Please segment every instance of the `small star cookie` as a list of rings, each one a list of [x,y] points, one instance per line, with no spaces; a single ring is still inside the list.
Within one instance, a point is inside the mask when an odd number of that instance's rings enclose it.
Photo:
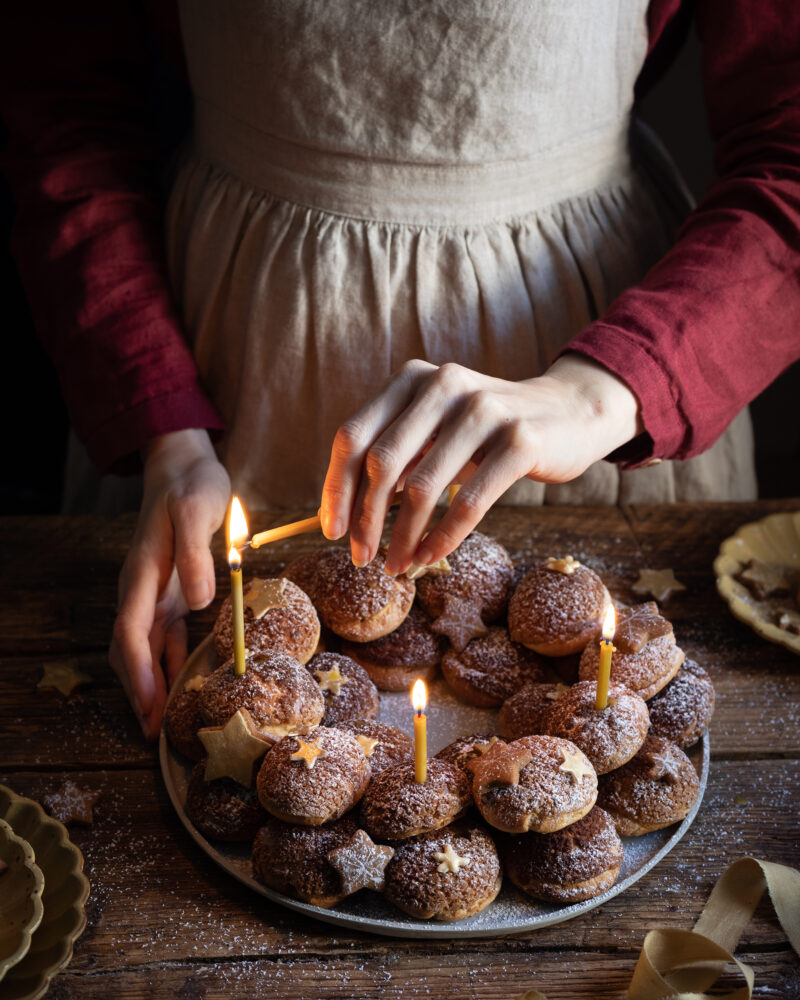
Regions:
[[[471,639],[487,635],[489,630],[482,619],[477,606],[474,602],[449,595],[445,598],[444,611],[430,626],[432,631],[446,636],[455,650],[461,652]]]
[[[254,578],[250,583],[247,591],[244,595],[244,607],[250,609],[255,619],[261,619],[269,610],[284,606],[285,598],[286,580],[282,578],[274,578],[268,579]]]
[[[239,709],[223,727],[209,727],[199,729],[197,734],[208,754],[205,771],[206,782],[223,777],[229,777],[246,787],[252,786],[254,764],[273,746],[274,740],[270,739],[257,731],[249,712],[245,709]]]
[[[290,756],[292,760],[302,760],[308,769],[313,768],[318,757],[326,756],[326,751],[317,745],[314,741],[306,742],[298,737],[294,737],[299,746],[298,750]]]
[[[57,689],[63,696],[68,698],[76,688],[89,683],[92,679],[89,675],[79,670],[77,660],[72,659],[64,662],[49,662],[43,664],[43,675],[37,684],[37,688],[41,689],[52,688]]]
[[[361,746],[364,753],[365,757],[370,758],[375,748],[379,743],[378,739],[371,738],[363,734],[359,734],[355,736],[356,740]]]
[[[531,762],[532,758],[531,752],[523,747],[498,742],[483,755],[473,760],[471,769],[475,777],[475,795],[481,790],[491,785],[518,785],[520,772]]]
[[[571,555],[562,558],[548,557],[545,562],[545,568],[552,571],[556,571],[566,575],[571,575],[582,565],[579,561],[574,559]]]
[[[757,599],[764,600],[772,596],[781,596],[788,595],[792,590],[791,570],[787,567],[779,565],[765,563],[758,560],[752,560],[746,568],[740,571],[737,578],[744,583]]]
[[[585,756],[581,751],[574,753],[565,749],[562,752],[564,758],[558,770],[569,773],[572,777],[573,783],[580,784],[584,776],[594,774],[594,769]]]
[[[315,671],[315,676],[322,691],[329,691],[334,695],[339,695],[343,686],[349,682],[350,678],[341,675],[338,666],[334,666],[331,670],[321,670]]]
[[[99,790],[83,789],[68,779],[57,791],[43,797],[43,803],[49,813],[64,824],[74,823],[88,825],[93,824],[93,808],[102,794]]]
[[[685,585],[676,579],[672,569],[657,570],[642,569],[637,580],[631,588],[635,593],[650,594],[660,602],[667,600],[672,593],[686,589]]]
[[[639,653],[651,639],[671,634],[672,624],[659,613],[658,606],[653,600],[629,609],[620,609],[618,613],[618,622],[614,637],[615,649],[628,654]]]
[[[385,887],[385,869],[395,852],[393,848],[376,844],[364,830],[358,829],[347,843],[329,852],[327,858],[332,867],[340,873],[343,890],[348,896],[364,888],[380,892]]]
[[[680,760],[673,755],[668,746],[663,752],[652,750],[645,757],[650,762],[649,777],[658,780],[665,779],[668,784],[674,784],[680,780]]]
[[[437,852],[433,855],[435,860],[441,862],[438,866],[437,871],[441,873],[458,873],[461,867],[467,867],[471,862],[471,858],[459,856],[448,842],[443,852]]]

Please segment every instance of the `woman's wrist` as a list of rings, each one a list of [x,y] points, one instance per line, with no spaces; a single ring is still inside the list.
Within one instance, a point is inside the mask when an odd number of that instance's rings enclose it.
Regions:
[[[178,465],[183,466],[201,459],[216,459],[216,454],[208,432],[205,428],[188,428],[158,436],[150,440],[140,451],[146,477],[149,469]]]
[[[639,399],[629,386],[615,374],[596,361],[577,353],[567,353],[556,360],[543,377],[555,380],[572,391],[575,406],[585,411],[587,421],[591,423],[593,437],[600,443],[604,455],[608,454],[632,440],[644,431]]]

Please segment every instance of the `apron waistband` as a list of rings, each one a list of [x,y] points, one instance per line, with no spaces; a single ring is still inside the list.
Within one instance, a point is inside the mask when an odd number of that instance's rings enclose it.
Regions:
[[[220,167],[255,189],[303,206],[364,220],[423,226],[469,226],[536,212],[597,188],[624,180],[631,173],[627,120],[582,137],[573,143],[529,158],[466,164],[406,162],[382,160],[347,152],[318,149],[270,135],[198,98],[194,134],[194,152],[198,157]]]

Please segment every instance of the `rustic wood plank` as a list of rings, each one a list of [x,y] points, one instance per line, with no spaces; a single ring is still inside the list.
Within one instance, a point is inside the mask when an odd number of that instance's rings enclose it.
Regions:
[[[481,948],[456,955],[425,956],[397,954],[378,959],[355,956],[341,959],[272,961],[261,958],[211,965],[149,966],[112,973],[80,972],[72,966],[56,978],[48,995],[55,1000],[105,1000],[109,997],[137,1000],[145,994],[152,1000],[228,1000],[232,997],[280,997],[284,1000],[340,1000],[357,997],[361,1000],[478,1000],[510,1000],[535,987],[552,1000],[572,1000],[581,995],[597,1000],[619,1000],[624,996],[635,967],[637,954],[609,955],[583,952],[529,956],[486,955]],[[796,1000],[800,997],[797,957],[790,951],[744,954],[739,957],[755,970],[757,996]],[[730,989],[742,983],[731,976],[724,981]]]
[[[75,768],[98,767],[153,767],[156,763],[155,748],[146,743],[122,688],[110,667],[105,653],[82,652],[73,656],[46,654],[20,659],[4,659],[0,661],[0,759],[5,767]],[[80,671],[90,676],[91,682],[76,689],[68,699],[54,689],[40,689],[36,686],[43,675],[43,663],[74,663]]]
[[[159,777],[151,771],[91,772],[71,775],[80,786],[102,790],[92,827],[73,826],[70,834],[83,853],[92,889],[88,906],[89,925],[76,950],[73,967],[77,971],[110,970],[133,964],[224,959],[253,955],[277,957],[345,954],[354,949],[366,955],[470,953],[477,945],[470,941],[439,942],[392,939],[351,932],[302,917],[254,894],[215,866],[187,835],[173,811]],[[639,949],[645,930],[654,925],[687,929],[697,919],[718,876],[730,862],[748,854],[796,867],[800,866],[797,787],[800,780],[800,761],[757,761],[746,767],[733,761],[713,764],[706,797],[694,825],[676,849],[626,893],[578,919],[533,933],[481,941],[480,951],[516,954],[555,948],[567,952],[590,948]],[[18,792],[37,799],[59,787],[62,776],[25,772],[0,775],[0,780]],[[743,947],[773,947],[785,940],[775,919],[766,908],[744,933]]]

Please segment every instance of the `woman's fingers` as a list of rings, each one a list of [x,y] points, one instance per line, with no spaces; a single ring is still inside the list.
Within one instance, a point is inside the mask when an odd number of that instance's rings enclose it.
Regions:
[[[202,476],[199,482],[190,484],[179,493],[171,492],[167,500],[168,514],[173,525],[174,548],[174,560],[183,594],[189,609],[199,610],[208,606],[215,594],[215,575],[213,559],[210,549],[211,538],[223,520],[228,503],[230,490],[227,476],[214,476],[214,466],[209,469],[209,475]]]
[[[153,627],[161,573],[158,562],[140,545],[135,545],[128,554],[120,582],[120,603],[113,630],[110,657],[112,665],[125,686],[137,715],[142,722],[150,713],[156,696],[155,666],[151,655],[150,634]]]
[[[504,442],[496,442],[487,452],[475,471],[462,485],[446,512],[421,543],[413,556],[413,561],[421,565],[430,565],[452,552],[479,523],[485,514],[510,486],[525,474],[526,457],[522,449],[509,448]]]
[[[331,458],[323,489],[321,515],[323,533],[330,539],[339,539],[350,529],[353,508],[360,484],[365,457],[370,447],[377,438],[405,408],[415,395],[419,381],[436,368],[423,361],[409,361],[393,376],[379,394],[338,429],[333,442]]]
[[[366,453],[360,490],[353,511],[351,535],[354,560],[363,565],[373,558],[379,546],[388,501],[400,480],[404,479],[404,508],[413,507],[416,522],[426,522],[448,479],[436,493],[437,475],[431,473],[436,464],[434,457],[449,454],[451,438],[446,436],[447,443],[443,449],[439,443],[451,414],[459,413],[464,401],[470,399],[470,387],[475,375],[461,366],[448,364],[434,370],[421,381],[413,398],[402,413],[374,442]],[[450,457],[447,468],[453,475],[469,457],[468,450],[464,461],[457,463]],[[420,461],[420,454],[435,437],[435,442]],[[418,535],[412,548],[408,547],[408,562],[418,539]],[[470,439],[470,429],[465,429],[466,438]],[[460,445],[463,454],[465,446]]]

